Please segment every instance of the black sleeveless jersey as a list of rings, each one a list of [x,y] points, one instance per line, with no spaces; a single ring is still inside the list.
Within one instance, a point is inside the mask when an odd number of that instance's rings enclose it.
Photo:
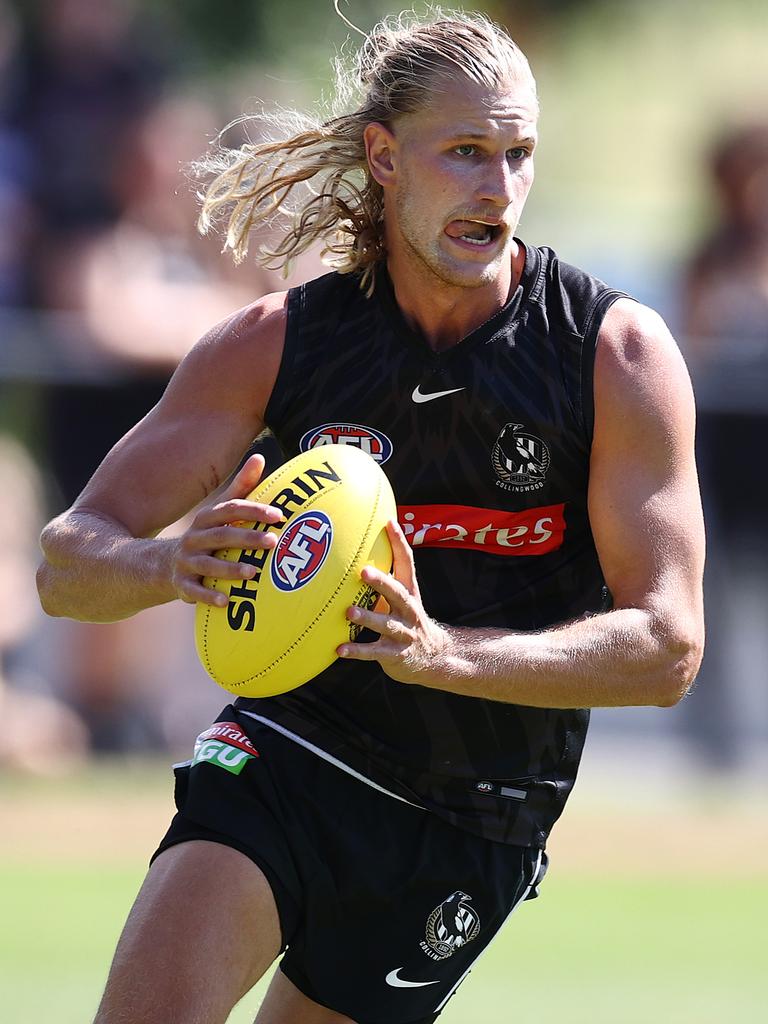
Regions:
[[[536,630],[606,608],[606,592],[587,516],[587,485],[593,414],[592,381],[595,340],[605,311],[622,294],[560,260],[550,249],[527,248],[522,282],[504,307],[454,347],[436,354],[406,323],[383,269],[372,297],[366,298],[355,276],[331,274],[289,291],[285,351],[266,417],[287,458],[320,443],[356,444],[377,458],[393,485],[400,522],[412,546],[424,607],[433,618],[446,624]],[[531,708],[393,682],[376,663],[338,661],[311,682],[278,697],[238,700],[237,708],[255,714],[400,797],[426,807],[457,826],[494,840],[523,845],[543,845],[573,786],[588,724],[588,711]]]

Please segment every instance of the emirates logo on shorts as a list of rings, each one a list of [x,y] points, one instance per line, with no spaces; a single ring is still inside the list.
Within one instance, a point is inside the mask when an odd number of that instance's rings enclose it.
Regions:
[[[523,431],[523,424],[507,423],[500,432],[493,447],[491,459],[494,470],[498,478],[497,486],[510,491],[530,491],[544,487],[546,474],[550,464],[550,454],[547,445],[537,436]]]
[[[282,591],[294,591],[306,585],[316,574],[323,564],[331,548],[333,530],[330,518],[320,510],[303,513],[284,532],[274,552],[271,564],[271,578],[275,586]]]
[[[456,891],[429,915],[426,928],[426,940],[420,943],[421,948],[432,960],[441,960],[452,956],[455,951],[476,938],[480,931],[480,918],[472,903],[472,897],[461,891]]]

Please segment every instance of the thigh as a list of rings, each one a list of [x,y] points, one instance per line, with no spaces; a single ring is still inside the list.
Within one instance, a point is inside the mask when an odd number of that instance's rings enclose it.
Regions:
[[[542,851],[495,843],[458,830],[424,810],[400,803],[331,768],[332,775],[317,769],[312,792],[319,804],[305,858],[314,850],[312,884],[306,886],[304,916],[281,963],[281,971],[308,998],[362,1024],[426,1024],[434,1020],[515,907],[533,894],[543,861]]]
[[[458,830],[426,810],[403,801],[316,755],[264,725],[254,725],[229,706],[216,725],[199,737],[192,762],[176,766],[177,815],[160,849],[166,851],[194,839],[213,839],[249,857],[269,882],[282,926],[280,944],[288,949],[258,1019],[259,1024],[343,1024],[412,1024],[432,1022],[515,905],[531,893],[541,861],[541,852],[494,843]]]
[[[268,882],[258,866],[237,850],[212,842],[195,841],[176,844],[155,858],[119,941],[95,1024],[169,1024],[172,1020],[192,1024],[217,1024],[225,1022],[233,1006],[267,970],[281,947],[280,927],[275,902]]]
[[[277,971],[270,984],[268,991],[256,1017],[254,1024],[356,1024],[351,1018],[335,1011],[312,1000],[301,992],[281,971]]]

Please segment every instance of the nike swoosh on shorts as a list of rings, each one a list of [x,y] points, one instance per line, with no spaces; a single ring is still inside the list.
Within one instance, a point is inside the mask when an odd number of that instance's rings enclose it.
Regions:
[[[417,987],[421,987],[438,983],[438,980],[428,981],[409,981],[398,978],[399,971],[403,968],[398,968],[388,973],[385,980],[387,984],[393,987],[408,988]]]
[[[428,402],[438,398],[459,392],[465,390],[464,387],[426,394],[421,393],[420,388],[418,384],[412,393],[412,400],[418,404]]]

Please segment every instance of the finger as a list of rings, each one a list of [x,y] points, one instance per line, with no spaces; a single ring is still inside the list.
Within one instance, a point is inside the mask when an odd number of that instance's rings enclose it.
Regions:
[[[373,612],[353,605],[348,609],[347,618],[362,627],[367,628],[383,636],[389,637],[405,644],[412,642],[413,638],[412,630],[406,624],[390,615]]]
[[[176,583],[177,591],[181,600],[187,603],[201,603],[218,607],[225,607],[228,602],[228,595],[216,589],[206,587],[197,579],[187,578]]]
[[[223,499],[246,497],[259,483],[265,466],[265,458],[259,454],[254,454],[247,459],[224,492]]]
[[[193,530],[185,536],[183,545],[186,550],[192,549],[192,554],[201,551],[220,551],[236,549],[248,550],[260,548],[273,548],[278,542],[278,535],[275,531],[253,529],[248,527],[224,526],[223,527]]]
[[[365,566],[361,573],[362,580],[369,585],[387,601],[392,612],[411,624],[415,623],[417,616],[412,604],[412,596],[402,583],[390,575],[384,573],[372,566]]]
[[[266,504],[239,499],[232,499],[203,509],[195,516],[194,525],[199,528],[206,529],[228,523],[247,522],[278,523],[284,520],[284,516],[280,509]]]
[[[420,595],[416,576],[415,565],[412,550],[401,528],[396,520],[390,520],[387,525],[387,531],[393,551],[393,571],[395,578],[402,582],[408,591],[415,596]]]
[[[257,574],[258,570],[256,566],[247,562],[231,561],[227,559],[217,558],[211,555],[200,555],[186,558],[180,563],[179,570],[184,576],[195,577],[208,577],[220,579],[251,579]]]
[[[402,653],[403,645],[387,639],[383,639],[374,643],[361,644],[347,643],[340,646],[337,650],[338,656],[349,660],[372,661],[381,661],[396,657]]]

